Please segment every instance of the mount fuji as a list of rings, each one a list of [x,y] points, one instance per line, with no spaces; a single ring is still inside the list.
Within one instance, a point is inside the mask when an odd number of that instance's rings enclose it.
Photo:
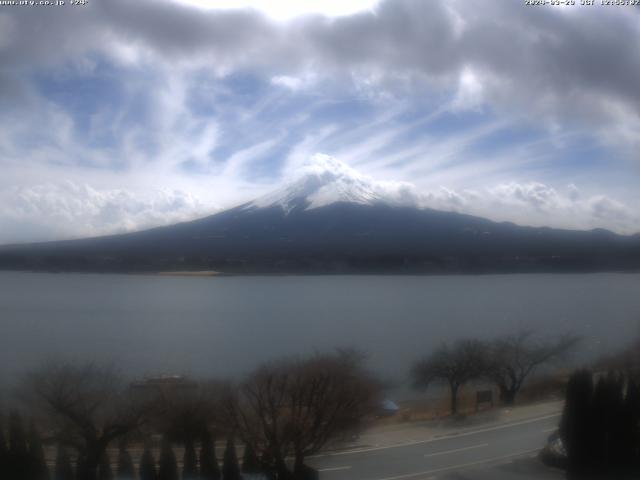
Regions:
[[[582,231],[520,226],[457,213],[434,210],[424,206],[423,197],[408,183],[376,181],[329,157],[316,155],[314,163],[304,169],[304,174],[281,189],[240,206],[197,220],[138,232],[77,240],[0,247],[0,268],[54,271],[104,271],[137,272],[201,270],[214,270],[229,273],[467,273],[640,270],[640,236],[621,236],[602,229]]]
[[[313,157],[312,161],[302,167],[303,174],[283,188],[247,204],[245,208],[257,208],[280,207],[287,213],[297,209],[309,210],[340,202],[366,205],[385,204],[395,206],[404,206],[419,207],[421,203],[419,194],[414,191],[414,187],[410,184],[399,182],[389,182],[377,181],[361,174],[356,170],[330,156],[318,154]]]

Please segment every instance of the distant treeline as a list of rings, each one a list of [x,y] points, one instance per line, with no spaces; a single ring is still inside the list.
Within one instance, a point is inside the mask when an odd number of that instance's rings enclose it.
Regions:
[[[563,256],[541,255],[510,256],[506,255],[475,255],[439,256],[379,254],[375,255],[329,255],[325,254],[281,257],[267,257],[255,256],[234,258],[210,256],[164,256],[120,254],[104,255],[86,255],[57,253],[40,253],[36,251],[28,254],[12,252],[0,253],[0,270],[56,272],[93,272],[114,273],[213,270],[232,274],[457,274],[520,273],[640,271],[640,255],[585,256],[568,254]]]

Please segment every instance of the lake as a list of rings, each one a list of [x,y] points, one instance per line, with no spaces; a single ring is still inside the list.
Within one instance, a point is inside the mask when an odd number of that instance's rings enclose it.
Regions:
[[[531,327],[548,336],[570,331],[585,336],[580,355],[583,359],[616,349],[640,332],[640,274],[627,274],[439,276],[282,276],[178,277],[130,275],[59,274],[0,272],[0,373],[6,380],[46,359],[58,356],[116,362],[134,376],[145,374],[188,373],[197,376],[234,376],[245,373],[262,361],[279,356],[353,346],[368,353],[371,367],[389,379],[404,380],[412,361],[444,341],[466,336],[486,338]]]

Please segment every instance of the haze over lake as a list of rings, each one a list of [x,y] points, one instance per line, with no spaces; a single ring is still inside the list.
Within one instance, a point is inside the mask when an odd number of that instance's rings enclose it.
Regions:
[[[194,278],[126,275],[50,274],[0,272],[0,373],[6,379],[53,356],[116,361],[132,375],[175,373],[226,377],[245,373],[262,361],[283,355],[353,346],[370,354],[370,366],[389,378],[404,380],[411,361],[441,342],[464,336],[486,338],[529,327],[550,335],[571,331],[585,336],[580,356],[595,356],[622,345],[637,334],[640,317],[640,274],[435,276],[302,276]]]

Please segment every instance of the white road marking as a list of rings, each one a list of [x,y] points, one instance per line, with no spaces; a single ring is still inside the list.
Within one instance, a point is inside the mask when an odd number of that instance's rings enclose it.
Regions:
[[[427,454],[423,455],[426,457],[431,457],[449,454],[468,450],[486,447],[490,444],[481,444],[467,447],[450,450],[435,453]]]
[[[548,429],[542,430],[542,433],[548,433],[553,432],[558,430],[558,428],[556,427],[552,428],[550,428]]]
[[[375,480],[396,480],[413,478],[453,470],[458,470],[463,468],[485,464],[529,454],[540,451],[538,447],[537,449],[529,450],[507,455],[487,459],[446,467],[420,472],[410,474],[406,474],[389,477],[380,478]]]
[[[339,471],[348,470],[352,468],[351,466],[344,466],[340,467],[334,467],[330,468],[318,469],[319,472],[324,472]]]
[[[504,424],[487,428],[450,434],[417,441],[407,442],[377,447],[371,447],[356,449],[310,456],[307,458],[318,458],[336,456],[340,456],[377,451],[423,444],[467,436],[504,429],[536,422],[552,418],[561,416],[561,413],[556,413],[522,421]]]

